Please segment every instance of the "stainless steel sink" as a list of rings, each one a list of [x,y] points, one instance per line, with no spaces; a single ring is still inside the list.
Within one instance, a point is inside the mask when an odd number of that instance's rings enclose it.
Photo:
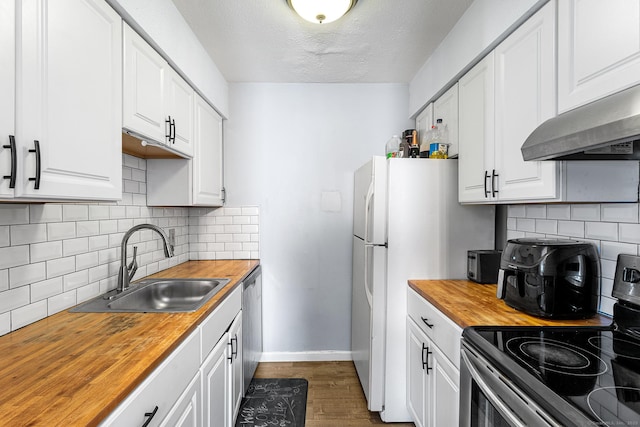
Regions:
[[[192,312],[198,310],[230,281],[226,278],[214,278],[212,279],[146,279],[131,285],[126,291],[119,293],[112,291],[102,296],[95,298],[77,306],[69,311],[74,312]]]

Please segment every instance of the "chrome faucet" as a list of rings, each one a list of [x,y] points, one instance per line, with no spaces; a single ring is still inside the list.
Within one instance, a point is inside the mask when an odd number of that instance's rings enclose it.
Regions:
[[[119,269],[118,280],[116,290],[117,294],[125,290],[129,287],[130,281],[136,273],[138,267],[136,258],[137,252],[137,247],[134,247],[133,258],[132,262],[127,267],[127,243],[132,234],[137,231],[143,229],[148,229],[157,232],[161,237],[163,242],[165,255],[167,257],[173,257],[174,255],[173,246],[168,243],[168,239],[164,231],[158,226],[151,224],[139,224],[129,229],[123,237],[121,245],[121,263]]]

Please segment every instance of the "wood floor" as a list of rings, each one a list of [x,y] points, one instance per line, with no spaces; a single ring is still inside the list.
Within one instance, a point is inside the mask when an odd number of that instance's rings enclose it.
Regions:
[[[356,427],[385,424],[381,420],[378,414],[367,410],[365,398],[357,376],[353,362],[268,362],[259,364],[255,374],[256,378],[305,378],[309,383],[306,414],[306,427]],[[413,427],[414,423],[396,423],[388,425],[394,427]]]

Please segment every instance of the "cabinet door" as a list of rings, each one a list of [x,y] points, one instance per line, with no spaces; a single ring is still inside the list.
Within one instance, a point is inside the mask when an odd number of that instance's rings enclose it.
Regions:
[[[193,163],[193,204],[201,206],[223,206],[223,151],[222,128],[222,119],[201,97],[196,95],[195,110],[195,147]]]
[[[166,85],[165,115],[171,124],[169,144],[176,150],[190,157],[193,156],[193,126],[194,92],[193,88],[172,69],[167,66],[166,77],[167,87]]]
[[[522,157],[521,146],[533,130],[544,121],[555,116],[555,23],[554,2],[550,2],[522,25],[495,49],[495,168],[498,174],[494,182],[498,182],[499,200],[553,199],[558,196],[557,174],[558,166],[554,161],[525,162]]]
[[[198,372],[185,391],[176,403],[161,425],[163,427],[198,427],[202,426],[202,416],[201,377]]]
[[[633,0],[602,1],[598,0],[560,0],[558,6],[558,109],[563,112],[631,86],[640,83],[640,2]]]
[[[228,359],[230,352],[228,348],[229,336],[226,332],[215,346],[202,365],[201,369],[203,385],[202,393],[203,401],[203,426],[222,426],[226,427],[231,426],[233,419],[229,410],[230,405],[228,402],[230,396],[231,382],[231,365]]]
[[[459,94],[458,85],[457,83],[442,95],[434,102],[433,120],[436,124],[438,119],[442,119],[442,127],[441,132],[446,129],[448,136],[448,142],[450,143],[448,155],[451,157],[458,155],[459,151],[458,137],[459,123],[459,106],[458,100]]]
[[[453,365],[436,346],[432,346],[431,352],[428,356],[429,367],[432,369],[429,372],[429,396],[427,397],[429,410],[428,419],[425,424],[433,427],[444,426],[457,426],[459,423],[459,372]]]
[[[429,341],[422,331],[415,324],[408,316],[407,318],[407,406],[410,413],[416,426],[421,427],[425,427],[425,412],[427,403],[425,394],[426,392],[426,377],[424,369],[424,364],[426,353],[425,347],[429,345]]]
[[[18,36],[16,50],[16,141],[18,145],[18,181],[16,187],[16,196],[35,198],[82,199],[119,199],[122,191],[121,172],[122,83],[122,19],[104,0],[67,0],[61,1],[26,0],[16,3],[19,8],[16,32]],[[39,189],[34,188],[37,181],[29,181],[40,176]]]
[[[476,202],[491,201],[493,197],[490,190],[491,178],[487,178],[487,174],[491,175],[494,165],[494,54],[493,51],[459,80],[459,157],[458,161],[459,189],[458,193],[460,202]]]
[[[243,389],[242,338],[242,311],[236,317],[229,330],[229,338],[231,354],[230,353],[231,371],[231,396],[230,405],[231,423],[230,427],[232,427],[239,409],[242,399],[244,390]]]
[[[125,23],[124,28],[124,75],[123,90],[124,95],[123,116],[123,127],[149,139],[164,144],[170,129],[164,113],[165,106],[164,101],[165,95],[168,64],[150,45]]]
[[[0,53],[3,63],[0,69],[0,103],[0,198],[13,198],[14,191],[10,186],[10,179],[4,179],[5,175],[11,177],[11,161],[12,155],[16,156],[17,152],[12,153],[10,146],[10,136],[15,137],[15,39],[15,1],[2,1],[0,5]]]

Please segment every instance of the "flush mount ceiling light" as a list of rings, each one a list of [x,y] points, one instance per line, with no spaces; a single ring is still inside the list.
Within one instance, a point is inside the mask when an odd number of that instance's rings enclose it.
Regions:
[[[310,22],[319,24],[332,22],[338,19],[344,15],[356,4],[357,0],[287,0],[287,2],[294,11],[304,19]]]

